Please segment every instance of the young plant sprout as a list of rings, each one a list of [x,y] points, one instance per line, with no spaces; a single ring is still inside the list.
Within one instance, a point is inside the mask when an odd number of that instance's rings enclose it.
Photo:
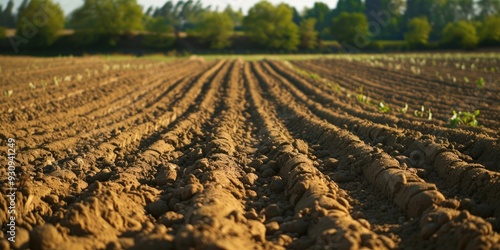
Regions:
[[[401,113],[406,114],[409,108],[408,104],[406,103],[405,102],[405,107],[400,110]]]
[[[427,118],[428,120],[432,120],[432,111],[429,109],[426,113],[424,105],[422,105],[420,110],[415,110],[414,112],[414,116],[417,117],[424,118],[426,115],[427,112]]]
[[[478,122],[475,118],[480,115],[480,110],[476,110],[472,113],[459,111],[458,114],[454,109],[453,111],[453,115],[450,119],[450,127],[454,128],[460,125],[464,126],[468,126],[475,127],[479,126]]]
[[[367,104],[371,103],[369,101],[369,97],[366,97],[368,96],[362,94],[361,92],[360,95],[359,93],[357,97],[358,101],[359,101],[363,103]]]
[[[481,77],[476,83],[476,85],[478,89],[482,89],[484,88],[486,83],[485,82],[483,77]]]
[[[31,81],[29,84],[29,86],[31,89],[35,89],[36,88],[35,83],[34,85]]]
[[[357,90],[358,94],[357,96],[357,100],[362,103],[369,104],[370,104],[370,102],[369,97],[363,94],[363,86],[360,86]]]
[[[390,107],[383,101],[380,101],[378,107],[379,111],[383,113],[386,113],[390,111]]]
[[[13,94],[15,92],[11,89],[6,91],[5,90],[4,95],[7,97],[11,97]]]

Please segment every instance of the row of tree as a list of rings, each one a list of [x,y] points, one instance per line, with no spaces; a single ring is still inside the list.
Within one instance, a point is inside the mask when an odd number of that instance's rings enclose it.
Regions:
[[[244,15],[241,10],[234,10],[229,6],[220,11],[209,6],[205,6],[199,1],[168,1],[161,7],[144,9],[134,0],[84,0],[84,4],[65,18],[59,5],[50,0],[24,0],[15,16],[13,12],[13,1],[10,0],[5,9],[0,6],[0,26],[15,27],[17,31],[13,42],[18,45],[28,43],[38,46],[49,46],[56,40],[59,33],[64,27],[74,29],[77,43],[90,44],[105,38],[111,44],[115,44],[120,36],[133,34],[139,31],[145,31],[144,41],[146,45],[159,48],[167,48],[184,33],[197,38],[202,43],[209,44],[210,48],[219,49],[231,46],[231,39],[235,31],[241,31],[254,42],[265,48],[274,49],[294,50],[298,48],[314,49],[319,45],[321,40],[336,40],[346,48],[362,48],[377,40],[407,40],[408,44],[415,47],[425,46],[429,40],[439,40],[444,44],[467,48],[475,47],[480,42],[491,44],[500,43],[500,1],[494,0],[339,0],[334,9],[324,3],[318,2],[301,12],[285,3],[274,5],[264,0],[256,4]]]

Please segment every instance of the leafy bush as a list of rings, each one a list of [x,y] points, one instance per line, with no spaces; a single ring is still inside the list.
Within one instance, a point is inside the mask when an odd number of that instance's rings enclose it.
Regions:
[[[331,33],[336,39],[340,43],[354,44],[358,46],[356,43],[370,42],[365,39],[369,37],[368,22],[366,16],[361,13],[352,13],[342,12],[339,16],[333,19],[332,25],[330,29]]]
[[[230,16],[226,13],[210,12],[204,12],[200,17],[195,29],[188,32],[190,35],[198,37],[202,43],[210,43],[210,48],[215,49],[222,49],[231,46],[231,38],[234,28],[234,23]]]
[[[408,24],[408,29],[409,31],[404,34],[405,40],[410,48],[418,48],[426,46],[428,43],[429,35],[431,31],[431,27],[426,17],[418,17],[410,20]]]
[[[479,34],[480,40],[482,44],[491,45],[496,45],[500,44],[500,17],[490,16],[492,17],[487,18],[479,29]]]
[[[300,32],[301,46],[307,49],[313,49],[317,47],[318,43],[318,33],[315,29],[316,24],[317,20],[314,18],[309,18],[307,19],[303,19],[300,24],[299,29]]]
[[[137,0],[84,0],[84,4],[70,15],[70,25],[77,30],[76,34],[86,40],[80,44],[89,44],[97,42],[101,39],[107,39],[109,45],[116,45],[117,39],[120,35],[130,35],[133,31],[142,30],[143,26],[143,15],[142,8],[137,2]]]
[[[443,35],[442,44],[446,46],[454,48],[471,49],[475,48],[479,44],[479,39],[477,35],[475,26],[467,21],[459,21],[459,22],[447,24],[443,31]]]
[[[58,38],[59,32],[63,30],[65,22],[64,14],[60,5],[52,0],[31,0],[25,9],[20,12],[19,15],[17,24],[16,37],[21,40],[28,39],[31,46],[39,46],[43,47],[52,45]],[[34,32],[26,32],[27,27],[31,27]],[[42,17],[44,17],[42,21]]]
[[[299,28],[293,21],[293,10],[286,4],[273,5],[269,2],[265,1],[261,1],[253,6],[248,12],[248,15],[244,18],[243,23],[244,28],[247,34],[254,42],[271,49],[296,50],[300,42]]]
[[[148,47],[158,49],[163,49],[171,47],[175,42],[176,40],[175,36],[172,34],[148,34],[143,36],[142,44]]]
[[[159,17],[151,18],[147,20],[145,25],[146,31],[151,32],[144,36],[142,42],[145,46],[158,49],[162,49],[167,48],[173,45],[176,40],[175,36],[173,35],[174,29],[172,26],[167,24],[166,18]]]

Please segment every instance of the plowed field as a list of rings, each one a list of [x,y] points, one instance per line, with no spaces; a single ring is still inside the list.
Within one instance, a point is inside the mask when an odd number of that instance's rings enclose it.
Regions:
[[[500,72],[496,58],[448,59],[411,59],[395,57],[383,59],[324,59],[286,62],[266,60],[262,61],[222,60],[207,62],[195,58],[170,62],[140,60],[110,61],[98,58],[40,58],[2,57],[0,63],[1,172],[0,221],[2,225],[0,249],[367,249],[500,249]],[[476,118],[481,126],[449,128],[452,110],[472,112],[477,109],[482,113]],[[15,175],[8,172],[10,148],[15,150]],[[11,216],[15,217],[15,242],[8,241],[12,238]],[[475,83],[481,76],[487,84],[479,89]],[[391,108],[381,112],[379,101]],[[422,116],[416,113],[422,105],[426,108]],[[9,195],[14,186],[15,201]]]

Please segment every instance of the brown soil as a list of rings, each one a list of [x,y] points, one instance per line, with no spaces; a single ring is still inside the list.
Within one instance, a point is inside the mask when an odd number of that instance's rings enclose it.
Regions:
[[[13,91],[12,96],[1,96],[0,152],[7,166],[8,138],[16,138],[16,243],[8,242],[7,167],[1,173],[0,220],[2,226],[0,249],[348,249],[500,249],[500,150],[498,106],[498,86],[489,84],[489,95],[482,98],[464,84],[441,83],[428,74],[413,75],[411,71],[397,70],[379,62],[329,60],[293,62],[294,66],[320,75],[322,79],[314,79],[299,73],[284,63],[275,61],[245,62],[241,60],[205,62],[196,58],[167,63],[136,60],[111,62],[96,58],[69,58],[45,59],[0,57],[0,92]],[[481,106],[484,127],[450,129],[440,117],[452,108],[448,102],[436,100],[430,104],[438,119],[430,122],[407,115],[380,112],[375,108],[362,105],[343,94],[334,92],[324,84],[324,79],[337,82],[345,90],[355,91],[360,83],[372,98],[386,98],[389,105],[396,106],[406,103],[416,106],[450,90],[464,108]],[[488,67],[492,62],[487,60],[476,63],[479,67]],[[478,72],[471,70],[459,73],[477,77]],[[411,62],[400,62],[402,69]],[[415,83],[405,88],[401,83]]]

